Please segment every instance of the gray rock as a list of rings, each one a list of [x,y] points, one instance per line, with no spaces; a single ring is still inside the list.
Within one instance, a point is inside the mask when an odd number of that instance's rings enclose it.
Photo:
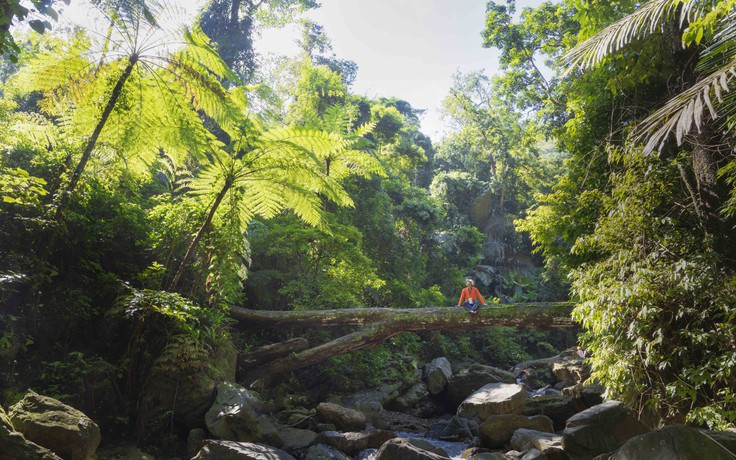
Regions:
[[[442,392],[447,385],[449,379],[452,375],[452,368],[450,362],[445,357],[441,357],[435,359],[426,365],[424,371],[424,377],[429,393],[436,395]]]
[[[437,422],[431,425],[429,430],[425,433],[425,437],[449,441],[455,441],[463,439],[472,439],[478,435],[478,425],[476,422],[456,416],[449,420]]]
[[[493,383],[484,386],[469,397],[458,408],[457,415],[461,417],[473,420],[479,423],[483,423],[486,419],[492,415],[505,414],[521,414],[524,404],[528,398],[527,393],[523,386],[515,384]]]
[[[489,416],[482,425],[478,429],[482,447],[491,448],[500,448],[510,442],[515,431],[522,428],[543,432],[552,433],[554,430],[552,421],[548,417],[540,415],[529,417],[523,415],[513,414],[503,414]]]
[[[538,431],[533,429],[519,428],[513,434],[510,441],[511,448],[521,451],[532,449],[536,449],[542,453],[546,453],[553,449],[562,449],[562,436],[549,431]]]
[[[590,384],[587,382],[578,384],[571,387],[567,387],[562,390],[562,394],[568,396],[578,399],[587,407],[592,407],[602,403],[603,401],[603,396],[604,388],[598,384]]]
[[[455,373],[448,380],[448,397],[451,403],[455,407],[459,406],[465,399],[479,389],[488,384],[493,383],[515,383],[515,376],[511,373],[494,367],[476,364],[468,368]]]
[[[619,448],[630,438],[648,432],[649,428],[634,417],[630,409],[622,403],[617,401],[608,401],[585,410],[570,418],[563,432],[562,446],[569,456],[574,459],[589,459],[600,454],[613,451]]]
[[[522,414],[527,416],[540,415],[544,415],[550,418],[554,425],[554,430],[560,430],[564,429],[567,419],[589,407],[583,403],[581,399],[572,396],[560,395],[545,395],[527,399],[523,409]]]
[[[303,460],[351,460],[351,458],[333,447],[322,444],[317,444],[310,447],[309,448]]]
[[[323,422],[334,424],[338,430],[353,431],[359,431],[365,429],[366,425],[366,418],[364,414],[356,410],[331,403],[323,402],[318,405],[316,409],[318,418]]]
[[[688,459],[733,460],[735,451],[731,450],[721,441],[725,441],[724,436],[730,438],[731,448],[736,442],[736,433],[722,432],[716,432],[687,427],[680,425],[671,425],[661,429],[631,438],[615,453],[606,458],[613,460],[638,460],[642,459],[651,460]]]
[[[280,447],[282,442],[274,425],[266,415],[261,413],[262,406],[257,393],[245,389],[239,385],[228,382],[223,382],[217,386],[217,395],[214,403],[205,415],[205,423],[209,432],[218,439],[243,442],[259,442]]]
[[[198,451],[204,446],[207,436],[205,430],[201,428],[197,428],[190,430],[187,439],[187,452],[190,458],[195,456]]]
[[[4,410],[0,406],[0,459],[37,460],[61,460],[61,458],[49,450],[34,443],[26,439],[22,434],[15,431],[12,426]]]
[[[378,448],[387,441],[396,437],[395,433],[391,431],[379,430],[374,430],[369,432],[326,432],[320,433],[314,441],[315,444],[323,444],[334,448],[349,455],[354,455],[363,450],[370,448]]]
[[[444,450],[436,447],[424,440],[418,439],[395,438],[384,443],[378,451],[376,456],[376,460],[437,460],[450,458]]]
[[[208,440],[205,445],[192,460],[263,460],[267,459],[272,460],[296,460],[293,456],[282,450],[270,446],[252,443],[220,440]]]
[[[22,434],[26,439],[47,449],[64,458],[74,460],[86,460],[92,458],[101,440],[100,429],[91,419],[81,412],[55,399],[29,392],[18,403],[11,407],[8,418],[14,429]]]
[[[308,447],[310,445],[314,442],[318,435],[317,433],[309,430],[287,427],[279,430],[279,435],[283,442],[282,448],[288,451],[292,451]]]

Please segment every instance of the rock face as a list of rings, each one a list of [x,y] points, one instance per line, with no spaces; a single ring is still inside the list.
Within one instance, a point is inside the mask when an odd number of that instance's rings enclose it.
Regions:
[[[360,431],[366,428],[366,418],[364,414],[356,410],[344,407],[337,404],[323,402],[318,405],[316,409],[318,418],[324,423],[333,424],[341,431]]]
[[[528,398],[526,390],[520,385],[515,384],[493,383],[484,386],[469,397],[458,407],[457,416],[473,420],[479,423],[483,423],[486,419],[493,415],[508,414],[521,414],[524,404]]]
[[[540,415],[530,417],[514,414],[503,414],[501,415],[491,415],[479,428],[479,436],[481,441],[481,445],[488,448],[499,448],[504,446],[510,441],[516,430],[523,428],[550,433],[554,431],[552,422],[548,417]]]
[[[448,381],[448,397],[451,403],[455,407],[459,406],[463,401],[476,391],[486,385],[492,383],[515,383],[515,377],[512,373],[486,365],[476,364],[468,368],[460,371],[450,377]]]
[[[613,451],[619,448],[630,438],[648,432],[649,428],[634,417],[630,409],[622,403],[617,401],[609,401],[584,410],[569,419],[563,433],[562,445],[566,453],[575,460],[580,459],[589,459],[597,455]]]
[[[220,439],[233,441],[250,442],[261,442],[275,446],[282,446],[282,441],[275,427],[267,416],[262,413],[262,405],[258,397],[257,393],[247,390],[236,384],[225,382],[217,386],[217,395],[214,403],[205,415],[205,421],[207,428],[212,435]]]
[[[435,395],[441,393],[447,385],[449,379],[452,375],[452,368],[450,363],[445,357],[441,357],[435,359],[426,365],[424,372],[424,376],[429,393]]]
[[[264,445],[252,443],[216,440],[208,440],[205,445],[192,460],[262,460],[266,459],[273,460],[295,460],[295,458],[283,450]]]
[[[101,440],[99,427],[88,417],[81,412],[55,399],[31,392],[10,409],[9,420],[15,430],[23,434],[26,439],[47,449],[66,459],[77,460],[86,460],[92,458]]]
[[[395,438],[383,444],[376,454],[376,460],[437,460],[450,458],[444,450],[436,447],[424,440],[416,439]]]
[[[733,460],[735,456],[731,453],[736,441],[736,433],[724,432],[717,433],[678,425],[672,425],[630,439],[614,454],[604,457],[611,460],[638,460],[642,459],[651,460],[690,459],[726,460]],[[730,437],[730,443],[722,437],[724,436]]]
[[[49,450],[25,439],[23,435],[15,431],[2,407],[0,407],[0,459],[7,460],[12,460],[16,459],[21,460],[61,460],[61,458]]]

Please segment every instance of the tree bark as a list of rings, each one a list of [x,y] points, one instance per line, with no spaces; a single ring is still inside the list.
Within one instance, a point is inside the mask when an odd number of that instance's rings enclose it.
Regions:
[[[434,330],[457,331],[479,329],[498,326],[525,327],[540,329],[550,329],[564,327],[579,327],[570,317],[573,304],[566,302],[554,303],[530,303],[482,307],[476,316],[469,315],[466,309],[454,307],[404,309],[376,308],[361,308],[334,310],[304,311],[272,311],[250,310],[235,306],[230,307],[231,316],[240,321],[244,327],[273,327],[360,326],[359,330],[318,346],[273,361],[257,368],[246,375],[244,384],[260,379],[266,380],[272,376],[313,365],[335,356],[375,345],[403,332]]]

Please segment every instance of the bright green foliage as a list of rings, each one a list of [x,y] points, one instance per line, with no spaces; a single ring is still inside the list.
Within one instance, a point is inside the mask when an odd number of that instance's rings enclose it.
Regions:
[[[610,393],[631,402],[643,399],[646,406],[668,418],[686,414],[689,421],[724,428],[736,421],[733,387],[736,382],[730,371],[735,363],[733,325],[736,319],[731,306],[736,295],[734,270],[722,265],[719,254],[711,248],[712,241],[700,239],[689,230],[687,222],[669,216],[669,204],[681,192],[677,182],[679,173],[672,163],[638,159],[624,172],[613,176],[612,198],[604,207],[604,218],[600,219],[592,235],[578,240],[576,251],[604,255],[576,270],[574,288],[581,301],[573,316],[587,327],[586,342],[594,352],[591,358],[596,377],[607,387]]]
[[[330,234],[315,228],[305,227],[286,216],[262,224],[254,223],[248,233],[251,244],[254,263],[247,287],[249,300],[259,305],[273,309],[282,309],[287,305],[294,309],[328,309],[353,307],[370,304],[370,295],[381,291],[386,282],[377,276],[372,261],[363,254],[362,235],[354,228],[334,222],[329,222]]]

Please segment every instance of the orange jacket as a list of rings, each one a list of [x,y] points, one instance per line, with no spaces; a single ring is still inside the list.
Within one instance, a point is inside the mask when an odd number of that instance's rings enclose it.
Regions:
[[[467,287],[462,290],[460,298],[458,302],[458,306],[461,306],[464,301],[469,300],[480,300],[481,303],[484,304],[486,303],[479,291],[476,287],[472,286],[473,287]]]

